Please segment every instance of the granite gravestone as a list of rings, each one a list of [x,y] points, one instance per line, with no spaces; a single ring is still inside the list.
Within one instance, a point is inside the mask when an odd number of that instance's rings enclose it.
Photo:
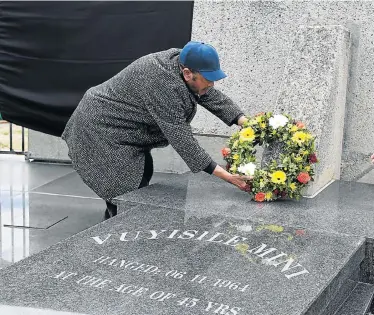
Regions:
[[[31,314],[37,309],[52,315],[56,312],[66,312],[82,314],[154,314],[219,314],[236,315],[305,314],[310,307],[323,308],[324,304],[315,304],[316,300],[337,275],[342,273],[347,263],[357,265],[363,260],[364,238],[297,229],[214,214],[201,215],[164,207],[124,202],[127,212],[80,233],[48,249],[0,271],[0,314]]]
[[[276,114],[285,113],[290,114],[293,118],[306,124],[307,128],[316,136],[316,144],[318,152],[319,162],[316,166],[315,182],[311,183],[305,192],[305,196],[312,197],[334,180],[340,179],[340,173],[344,124],[348,70],[351,40],[349,31],[341,25],[327,25],[325,26],[303,26],[298,29],[292,45],[285,70],[283,83],[278,96],[274,110]],[[273,159],[277,160],[277,158],[282,151],[282,145],[274,144],[264,152],[262,164],[266,164]]]

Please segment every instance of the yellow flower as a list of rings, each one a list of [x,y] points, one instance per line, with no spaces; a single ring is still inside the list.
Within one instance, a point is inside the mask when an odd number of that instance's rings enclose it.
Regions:
[[[255,134],[254,130],[250,127],[246,128],[245,128],[240,131],[240,141],[250,141],[252,142],[255,138]]]
[[[297,162],[301,162],[302,161],[302,157],[299,156],[295,158],[296,163]]]
[[[238,146],[239,142],[237,139],[236,142],[235,140],[232,147],[235,148]]]
[[[298,127],[295,125],[293,125],[290,129],[291,132],[295,132],[298,131]]]
[[[274,183],[279,184],[277,183],[282,183],[282,184],[286,181],[287,177],[285,173],[282,171],[277,171],[272,174],[271,175],[271,181]]]
[[[238,251],[242,254],[245,254],[249,248],[249,245],[244,243],[240,243],[236,245],[235,248]]]
[[[269,225],[264,225],[263,229],[269,230],[269,231],[277,233],[280,233],[284,231],[284,227],[282,226],[280,226],[271,224]]]
[[[262,121],[262,117],[261,116],[257,116],[255,119],[257,123],[260,123]]]
[[[305,155],[304,156],[309,154],[310,153],[306,150],[301,151],[301,154]]]
[[[262,129],[266,128],[266,123],[261,123],[260,126]]]
[[[266,192],[265,197],[266,200],[271,200],[273,195],[273,193],[271,192]]]
[[[292,141],[298,143],[300,145],[306,141],[307,139],[307,134],[303,132],[298,131],[300,132],[295,132],[292,138]]]
[[[312,139],[312,135],[308,133],[305,133],[306,137],[307,141],[308,140]]]
[[[305,166],[305,171],[309,172],[311,168],[310,166]]]
[[[296,188],[297,188],[295,183],[291,183],[289,186],[292,191],[296,190]]]
[[[257,124],[257,123],[256,119],[251,119],[248,123],[249,125],[253,125]]]
[[[232,165],[230,168],[230,171],[235,172],[237,171],[237,166],[236,165]]]

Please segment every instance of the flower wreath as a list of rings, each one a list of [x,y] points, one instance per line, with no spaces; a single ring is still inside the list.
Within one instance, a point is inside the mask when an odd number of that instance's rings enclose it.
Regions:
[[[228,148],[222,148],[222,154],[224,159],[227,163],[226,168],[230,173],[252,176],[252,180],[248,182],[249,186],[248,190],[254,200],[260,202],[274,200],[287,197],[296,199],[300,199],[302,189],[307,185],[309,181],[313,181],[314,171],[311,165],[318,162],[315,149],[315,137],[307,130],[302,122],[297,122],[288,115],[275,115],[271,112],[260,113],[253,117],[247,117],[248,121],[244,123],[241,130],[236,132],[231,136],[228,144]],[[257,144],[267,146],[275,141],[280,141],[284,143],[283,153],[279,157],[279,165],[276,159],[267,164],[265,168],[260,169],[256,167],[255,147]]]

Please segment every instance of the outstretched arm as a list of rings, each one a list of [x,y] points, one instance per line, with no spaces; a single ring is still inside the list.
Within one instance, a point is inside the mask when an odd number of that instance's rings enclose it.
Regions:
[[[180,104],[171,102],[172,97],[163,98],[163,100],[159,99],[160,95],[166,96],[158,93],[153,96],[153,98],[146,108],[148,112],[153,118],[169,142],[172,146],[186,163],[192,172],[196,173],[203,170],[220,178],[236,186],[245,192],[248,188],[246,181],[249,179],[240,176],[231,174],[224,169],[212,160],[212,159],[199,144],[197,140],[194,137],[190,126],[187,122],[183,114],[184,112]]]
[[[244,114],[241,108],[238,107],[228,96],[212,87],[208,90],[206,94],[202,95],[198,103],[223,121],[226,125],[231,126],[234,124],[239,124],[239,120],[242,124]]]

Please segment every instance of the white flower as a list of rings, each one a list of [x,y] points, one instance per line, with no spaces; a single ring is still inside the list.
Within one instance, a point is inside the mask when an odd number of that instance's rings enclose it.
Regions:
[[[250,225],[240,225],[239,227],[238,225],[238,230],[242,232],[249,232],[253,230],[252,226]]]
[[[269,125],[272,126],[273,129],[276,129],[280,127],[284,127],[288,122],[288,118],[283,115],[275,115],[269,119]]]
[[[248,176],[253,176],[256,168],[256,165],[253,163],[251,162],[244,165],[240,165],[238,168],[238,171]]]

